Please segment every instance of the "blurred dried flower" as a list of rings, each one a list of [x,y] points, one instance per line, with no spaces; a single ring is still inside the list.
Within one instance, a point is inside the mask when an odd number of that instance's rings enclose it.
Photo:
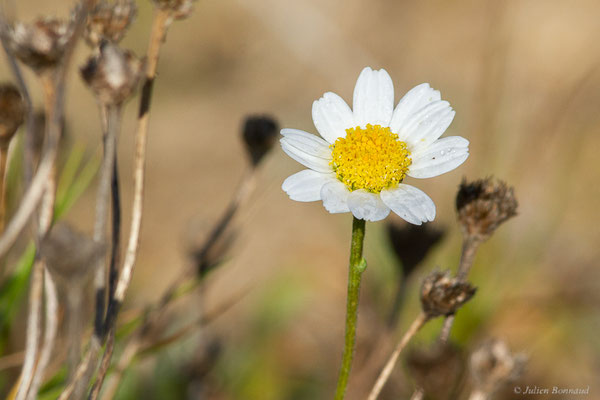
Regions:
[[[171,15],[174,19],[183,19],[189,16],[193,10],[193,0],[154,0],[154,2],[158,8],[170,11]]]
[[[403,276],[407,276],[411,274],[422,260],[426,257],[432,247],[440,241],[445,234],[444,230],[433,227],[429,224],[424,225],[402,224],[402,225],[389,222],[387,225],[387,233],[393,249],[401,264]]]
[[[463,355],[459,349],[451,344],[446,343],[444,344],[439,344],[431,348],[424,348],[414,349],[407,355],[407,365],[411,375],[414,379],[417,386],[423,389],[429,398],[436,399],[443,399],[456,398],[455,390],[465,369],[466,365]]]
[[[40,247],[40,251],[53,275],[64,281],[84,283],[88,278],[92,276],[93,270],[97,263],[96,261],[104,255],[105,250],[105,246],[95,242],[88,236],[76,231],[66,223],[58,223],[53,227],[49,233],[43,240]]]
[[[489,238],[499,225],[517,214],[518,203],[514,195],[514,191],[512,187],[508,187],[505,182],[499,181],[493,182],[491,177],[485,179],[469,182],[463,179],[456,197],[456,206],[458,214],[458,219],[460,223],[465,237],[469,237],[478,241],[484,241]]]
[[[115,105],[123,103],[135,90],[140,80],[142,73],[143,62],[138,59],[132,52],[120,49],[117,45],[108,42],[104,42],[100,47],[99,53],[89,58],[86,64],[81,69],[81,73],[82,77],[98,98],[100,102],[106,105]]]
[[[4,148],[8,147],[12,138],[21,124],[23,123],[26,112],[26,106],[20,92],[14,85],[9,83],[0,85],[0,147]]]
[[[262,116],[250,115],[245,119],[243,130],[243,139],[252,163],[255,167],[260,163],[263,158],[271,149],[276,142],[278,129],[278,124],[275,119],[267,116]]]
[[[447,316],[454,314],[461,306],[472,298],[476,291],[476,289],[468,283],[452,277],[449,271],[434,271],[424,279],[421,289],[421,300],[423,311],[428,317]]]
[[[53,18],[44,17],[36,20],[31,24],[16,23],[13,28],[8,30],[8,37],[10,45],[16,57],[31,68],[37,73],[41,73],[56,66],[59,62],[64,54],[65,48],[73,32],[73,26],[68,22]]]
[[[480,391],[489,395],[496,391],[506,384],[519,378],[523,373],[526,360],[526,356],[522,354],[513,355],[507,346],[504,342],[496,339],[491,339],[484,343],[476,350],[472,354],[470,358],[470,371],[474,381],[475,387]]]
[[[117,0],[113,2],[104,0],[97,4],[89,14],[85,32],[85,39],[88,44],[93,47],[97,47],[104,41],[109,41],[115,43],[119,42],[125,34],[127,29],[135,18],[137,11],[136,3],[132,0]]]

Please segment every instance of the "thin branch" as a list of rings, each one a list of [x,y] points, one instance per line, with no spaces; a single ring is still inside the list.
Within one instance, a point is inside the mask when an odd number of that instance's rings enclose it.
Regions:
[[[424,390],[421,388],[417,388],[413,393],[410,400],[422,400],[424,396]]]
[[[400,354],[409,342],[428,320],[426,313],[421,313],[414,321],[404,335],[381,372],[367,399],[370,400],[376,400],[391,374]]]
[[[89,400],[96,400],[99,394],[105,379],[108,370],[110,366],[111,356],[114,350],[115,336],[114,327],[109,333],[105,352],[103,357],[98,371],[98,375],[90,393]]]
[[[43,263],[38,257],[34,263],[31,275],[31,285],[29,303],[24,362],[22,367],[19,387],[16,395],[15,400],[25,400],[29,388],[33,378],[38,345],[41,331],[39,314],[40,315],[42,292],[43,276],[44,268]]]
[[[4,229],[5,220],[6,212],[6,190],[5,186],[6,180],[6,170],[8,155],[8,146],[0,146],[0,235]]]
[[[102,244],[106,243],[106,231],[108,216],[109,204],[109,200],[116,150],[116,142],[121,123],[120,118],[121,112],[120,107],[108,107],[106,111],[106,128],[103,139],[104,143],[104,152],[99,181],[96,202],[96,209],[94,230],[93,237],[94,241]],[[102,337],[105,316],[106,294],[106,259],[103,257],[98,260],[96,267],[94,283],[95,284],[96,298],[95,333],[98,337]]]
[[[134,194],[130,235],[123,265],[115,291],[112,309],[110,304],[106,319],[110,323],[116,316],[118,309],[123,301],[131,279],[137,255],[143,210],[143,201],[145,170],[146,144],[148,130],[149,114],[153,84],[156,72],[160,49],[165,37],[170,17],[170,12],[158,8],[155,14],[147,57],[146,74],[143,86],[138,119],[138,129],[136,135],[136,147],[134,173]]]
[[[121,207],[119,181],[119,173],[117,152],[115,150],[111,183],[111,204],[112,216],[111,239],[111,254],[109,266],[109,298],[113,298],[118,277],[118,266],[120,259],[120,248],[121,226]]]
[[[110,378],[107,385],[104,398],[111,398],[115,393],[123,373],[139,351],[147,338],[146,337],[152,330],[152,326],[158,321],[170,303],[179,294],[184,286],[189,290],[194,288],[202,282],[202,278],[213,266],[208,264],[207,260],[214,247],[219,241],[241,206],[247,202],[256,186],[256,168],[250,168],[239,184],[229,205],[215,225],[198,252],[193,255],[197,264],[197,271],[192,271],[182,274],[170,285],[154,308],[147,309],[141,325],[122,353],[115,372]],[[208,323],[211,317],[207,316],[203,321],[195,321],[178,333],[184,335],[200,324]],[[189,283],[190,272],[199,274],[201,277]],[[109,350],[112,352],[112,348],[107,350],[110,356]],[[106,352],[102,363],[106,357]],[[95,399],[94,395],[90,398]]]
[[[168,345],[188,335],[198,328],[209,324],[218,317],[222,315],[241,300],[250,291],[248,289],[241,292],[211,312],[197,318],[182,328],[168,336],[155,341],[151,343],[146,343],[147,338],[143,335],[138,334],[127,344],[105,388],[105,392],[101,399],[106,400],[114,398],[120,382],[124,373],[135,358],[140,353]],[[90,400],[94,400],[97,398],[92,396]]]
[[[465,239],[463,243],[461,258],[457,272],[457,277],[461,282],[466,280],[474,261],[475,256],[481,242],[474,239]],[[448,341],[453,324],[455,319],[455,315],[446,316],[438,341],[441,343],[445,343]]]
[[[40,356],[32,382],[27,400],[35,400],[36,398],[52,353],[56,336],[58,324],[58,303],[56,287],[53,279],[49,270],[45,268],[44,280],[45,286],[45,295],[46,311],[44,340],[40,354]]]

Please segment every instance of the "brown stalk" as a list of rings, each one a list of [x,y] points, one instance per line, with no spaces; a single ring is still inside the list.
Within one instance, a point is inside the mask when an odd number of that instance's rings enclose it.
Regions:
[[[0,146],[0,234],[3,232],[4,228],[6,212],[6,206],[5,179],[8,155],[8,146]]]
[[[368,400],[376,400],[391,374],[401,352],[415,335],[425,324],[429,319],[426,313],[421,313],[413,322],[401,339],[388,361],[382,370],[368,397]]]
[[[53,279],[49,270],[45,268],[44,280],[45,292],[45,325],[44,340],[42,346],[38,363],[32,381],[27,400],[35,400],[44,377],[44,373],[50,361],[56,337],[58,325],[58,301],[56,287]]]
[[[164,40],[170,19],[170,11],[156,8],[147,55],[146,72],[143,85],[138,118],[138,126],[136,134],[136,148],[134,166],[134,196],[132,208],[132,218],[129,239],[124,261],[116,286],[114,295],[110,298],[105,319],[106,330],[105,334],[114,335],[116,317],[124,299],[131,280],[137,255],[143,210],[143,201],[146,151],[146,144],[153,83],[155,78],[160,49]],[[74,379],[64,390],[59,399],[68,399],[73,395],[77,398],[84,389],[91,378],[102,343],[102,338],[94,333],[87,354],[79,365]],[[102,363],[109,361],[112,354],[113,346],[107,348],[104,354]],[[99,381],[103,380],[104,376],[98,376]]]
[[[153,326],[158,322],[170,303],[174,300],[182,288],[190,283],[190,278],[195,280],[196,272],[200,277],[190,284],[192,289],[200,284],[205,274],[212,268],[209,264],[205,265],[205,260],[218,242],[242,205],[248,200],[256,185],[256,168],[250,168],[237,188],[233,197],[225,212],[217,222],[198,252],[193,255],[196,259],[198,270],[186,272],[181,275],[170,285],[154,308],[146,310],[142,324],[125,348],[120,357],[115,373],[111,376],[106,389],[106,395],[102,397],[108,399],[115,393],[124,372],[135,357],[142,349]],[[183,329],[180,335],[182,336],[192,331],[194,327],[207,323],[209,319],[205,317]]]
[[[465,237],[463,244],[460,262],[457,273],[457,278],[461,281],[466,281],[473,264],[475,256],[481,242],[481,241],[469,237]],[[438,341],[441,343],[445,343],[448,341],[453,324],[455,319],[455,315],[446,316]]]

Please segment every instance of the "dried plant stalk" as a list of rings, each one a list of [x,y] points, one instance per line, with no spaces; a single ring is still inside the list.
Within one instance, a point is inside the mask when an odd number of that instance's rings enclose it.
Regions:
[[[58,326],[58,303],[56,287],[53,279],[49,270],[45,268],[44,280],[45,292],[45,306],[46,310],[44,339],[39,359],[29,392],[27,400],[36,400],[40,386],[43,381],[44,373],[49,363],[51,357]]]
[[[44,268],[43,263],[39,258],[34,263],[31,275],[31,284],[29,302],[25,350],[25,356],[19,380],[19,386],[14,400],[23,400],[25,399],[33,377],[38,346],[41,329],[39,316],[40,314]]]
[[[146,143],[148,130],[149,114],[153,84],[156,72],[160,49],[165,37],[170,19],[169,11],[157,9],[154,17],[147,57],[146,72],[142,91],[136,136],[136,147],[134,165],[134,196],[132,208],[132,218],[129,239],[124,261],[116,286],[114,295],[110,298],[105,320],[105,334],[113,335],[116,318],[130,283],[137,255],[143,210],[143,203]],[[69,399],[72,395],[76,397],[87,385],[93,373],[93,366],[96,362],[102,343],[102,338],[95,332],[92,338],[87,354],[79,365],[73,381],[65,389],[59,399]],[[111,357],[113,348],[112,345],[105,350],[103,359]],[[104,377],[100,375],[97,379],[101,381]]]
[[[404,335],[381,372],[368,397],[368,400],[376,400],[391,374],[400,354],[409,342],[414,336],[423,326],[427,322],[429,318],[426,313],[421,313],[413,322]]]

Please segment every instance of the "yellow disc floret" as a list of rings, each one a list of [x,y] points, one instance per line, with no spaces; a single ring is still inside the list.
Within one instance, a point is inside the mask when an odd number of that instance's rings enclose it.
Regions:
[[[330,164],[333,168],[339,180],[345,184],[351,191],[363,189],[373,193],[378,193],[385,189],[397,186],[404,178],[412,161],[406,144],[398,139],[398,135],[391,132],[389,128],[368,124],[365,129],[359,127],[346,129],[346,138],[338,138],[334,144],[330,146],[332,150],[332,160]]]

